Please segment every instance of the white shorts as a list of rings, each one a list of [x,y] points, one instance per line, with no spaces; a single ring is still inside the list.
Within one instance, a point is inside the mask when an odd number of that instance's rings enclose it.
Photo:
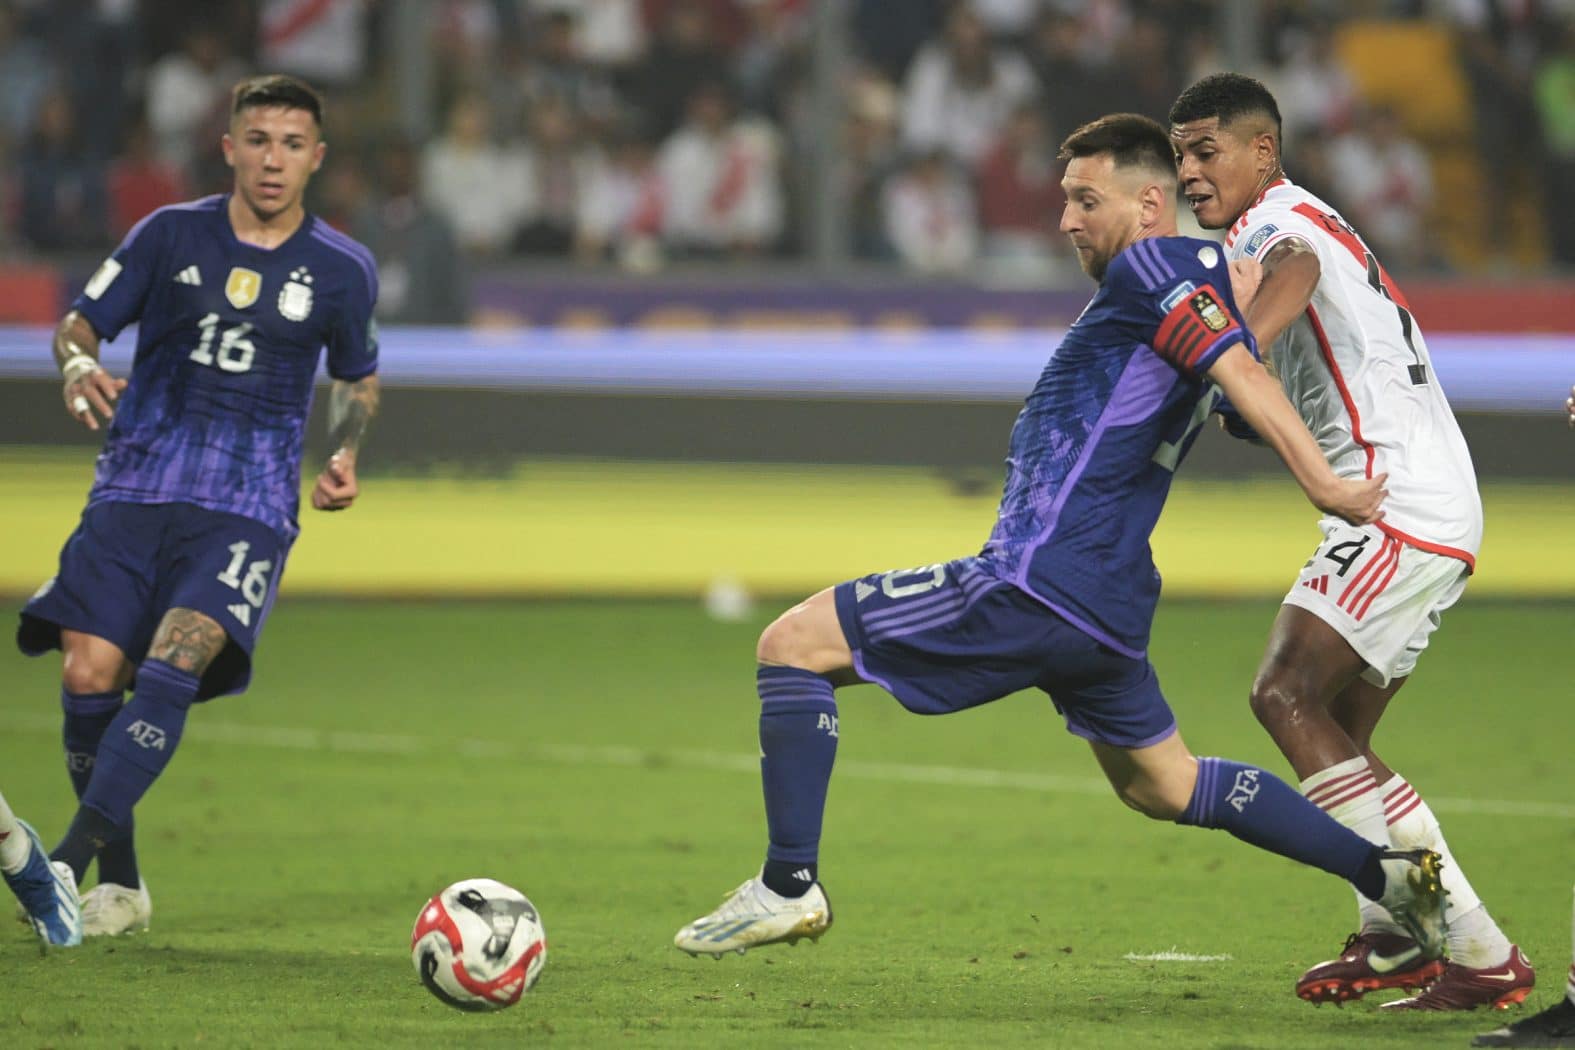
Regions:
[[[1308,610],[1334,628],[1368,664],[1362,678],[1380,687],[1411,673],[1443,615],[1461,597],[1470,572],[1465,564],[1456,558],[1425,551],[1388,536],[1375,525],[1357,527],[1331,516],[1319,522],[1325,538],[1304,568],[1283,602]]]

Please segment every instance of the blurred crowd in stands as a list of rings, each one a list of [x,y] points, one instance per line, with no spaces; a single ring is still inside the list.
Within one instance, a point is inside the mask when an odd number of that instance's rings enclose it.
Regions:
[[[1225,67],[1218,0],[849,0],[835,144],[824,150],[825,116],[812,105],[815,0],[422,0],[430,48],[431,136],[411,140],[390,28],[398,0],[0,0],[0,251],[12,258],[99,252],[155,205],[228,186],[219,148],[232,83],[251,71],[296,72],[328,95],[330,160],[313,188],[312,208],[369,244],[382,258],[385,311],[396,320],[454,320],[465,268],[538,257],[647,272],[673,260],[803,259],[816,176],[804,159],[834,157],[849,258],[937,274],[1054,277],[1072,265],[1056,230],[1061,202],[1056,144],[1081,122],[1117,109],[1164,117],[1174,96],[1196,76]],[[1537,253],[1549,265],[1575,266],[1575,211],[1560,206],[1575,182],[1575,0],[1264,0],[1256,5],[1256,73],[1279,94],[1290,174],[1344,211],[1396,271],[1460,266],[1433,237],[1434,219],[1444,209],[1478,209],[1486,258],[1516,195],[1545,223]],[[1477,199],[1439,201],[1433,159],[1395,106],[1369,104],[1336,47],[1337,31],[1352,17],[1422,20],[1447,28],[1470,103],[1458,116],[1458,141],[1476,144],[1484,179]]]

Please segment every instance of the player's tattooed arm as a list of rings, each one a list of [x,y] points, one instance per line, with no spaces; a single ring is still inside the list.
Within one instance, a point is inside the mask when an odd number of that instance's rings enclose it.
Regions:
[[[380,404],[380,382],[375,374],[353,381],[336,381],[332,384],[329,409],[329,428],[335,454],[347,453],[354,456]]]
[[[90,324],[77,310],[71,310],[57,325],[52,341],[52,357],[62,376],[62,396],[68,413],[92,430],[99,429],[99,416],[108,421],[113,415],[113,405],[126,385],[125,379],[117,379],[104,369],[99,361],[100,339]]]
[[[188,673],[200,676],[223,649],[227,640],[227,634],[216,621],[200,612],[184,608],[175,608],[168,611],[160,623],[148,653],[151,658],[160,660]]]
[[[380,402],[380,385],[376,375],[371,375],[355,381],[335,381],[330,392],[329,427],[335,450],[317,481],[312,494],[313,507],[319,510],[334,511],[349,508],[359,493],[356,475],[356,460],[361,442]]]
[[[1244,310],[1244,317],[1258,344],[1261,353],[1267,356],[1274,342],[1294,320],[1305,312],[1321,276],[1321,266],[1317,254],[1307,242],[1291,236],[1276,244],[1263,258],[1263,275],[1249,306]]]

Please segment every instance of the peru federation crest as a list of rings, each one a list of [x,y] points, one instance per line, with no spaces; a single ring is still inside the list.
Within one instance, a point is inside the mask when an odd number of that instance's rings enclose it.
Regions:
[[[288,281],[282,286],[277,302],[279,313],[288,320],[298,322],[306,320],[310,313],[313,301],[312,288],[313,278],[305,267],[300,267],[290,273]]]
[[[259,298],[262,280],[260,274],[256,271],[241,267],[233,267],[229,272],[225,285],[225,296],[235,309],[244,309],[253,305]]]

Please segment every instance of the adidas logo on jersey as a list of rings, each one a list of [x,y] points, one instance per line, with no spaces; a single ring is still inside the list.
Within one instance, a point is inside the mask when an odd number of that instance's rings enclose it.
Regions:
[[[174,282],[194,286],[201,286],[202,282],[199,269],[196,265],[191,265],[186,267],[177,273],[174,278]]]
[[[1317,577],[1311,577],[1301,581],[1301,586],[1309,588],[1323,594],[1328,594],[1328,575],[1324,574]]]
[[[227,607],[228,611],[243,625],[249,627],[250,625],[251,607],[243,603],[236,603]]]

